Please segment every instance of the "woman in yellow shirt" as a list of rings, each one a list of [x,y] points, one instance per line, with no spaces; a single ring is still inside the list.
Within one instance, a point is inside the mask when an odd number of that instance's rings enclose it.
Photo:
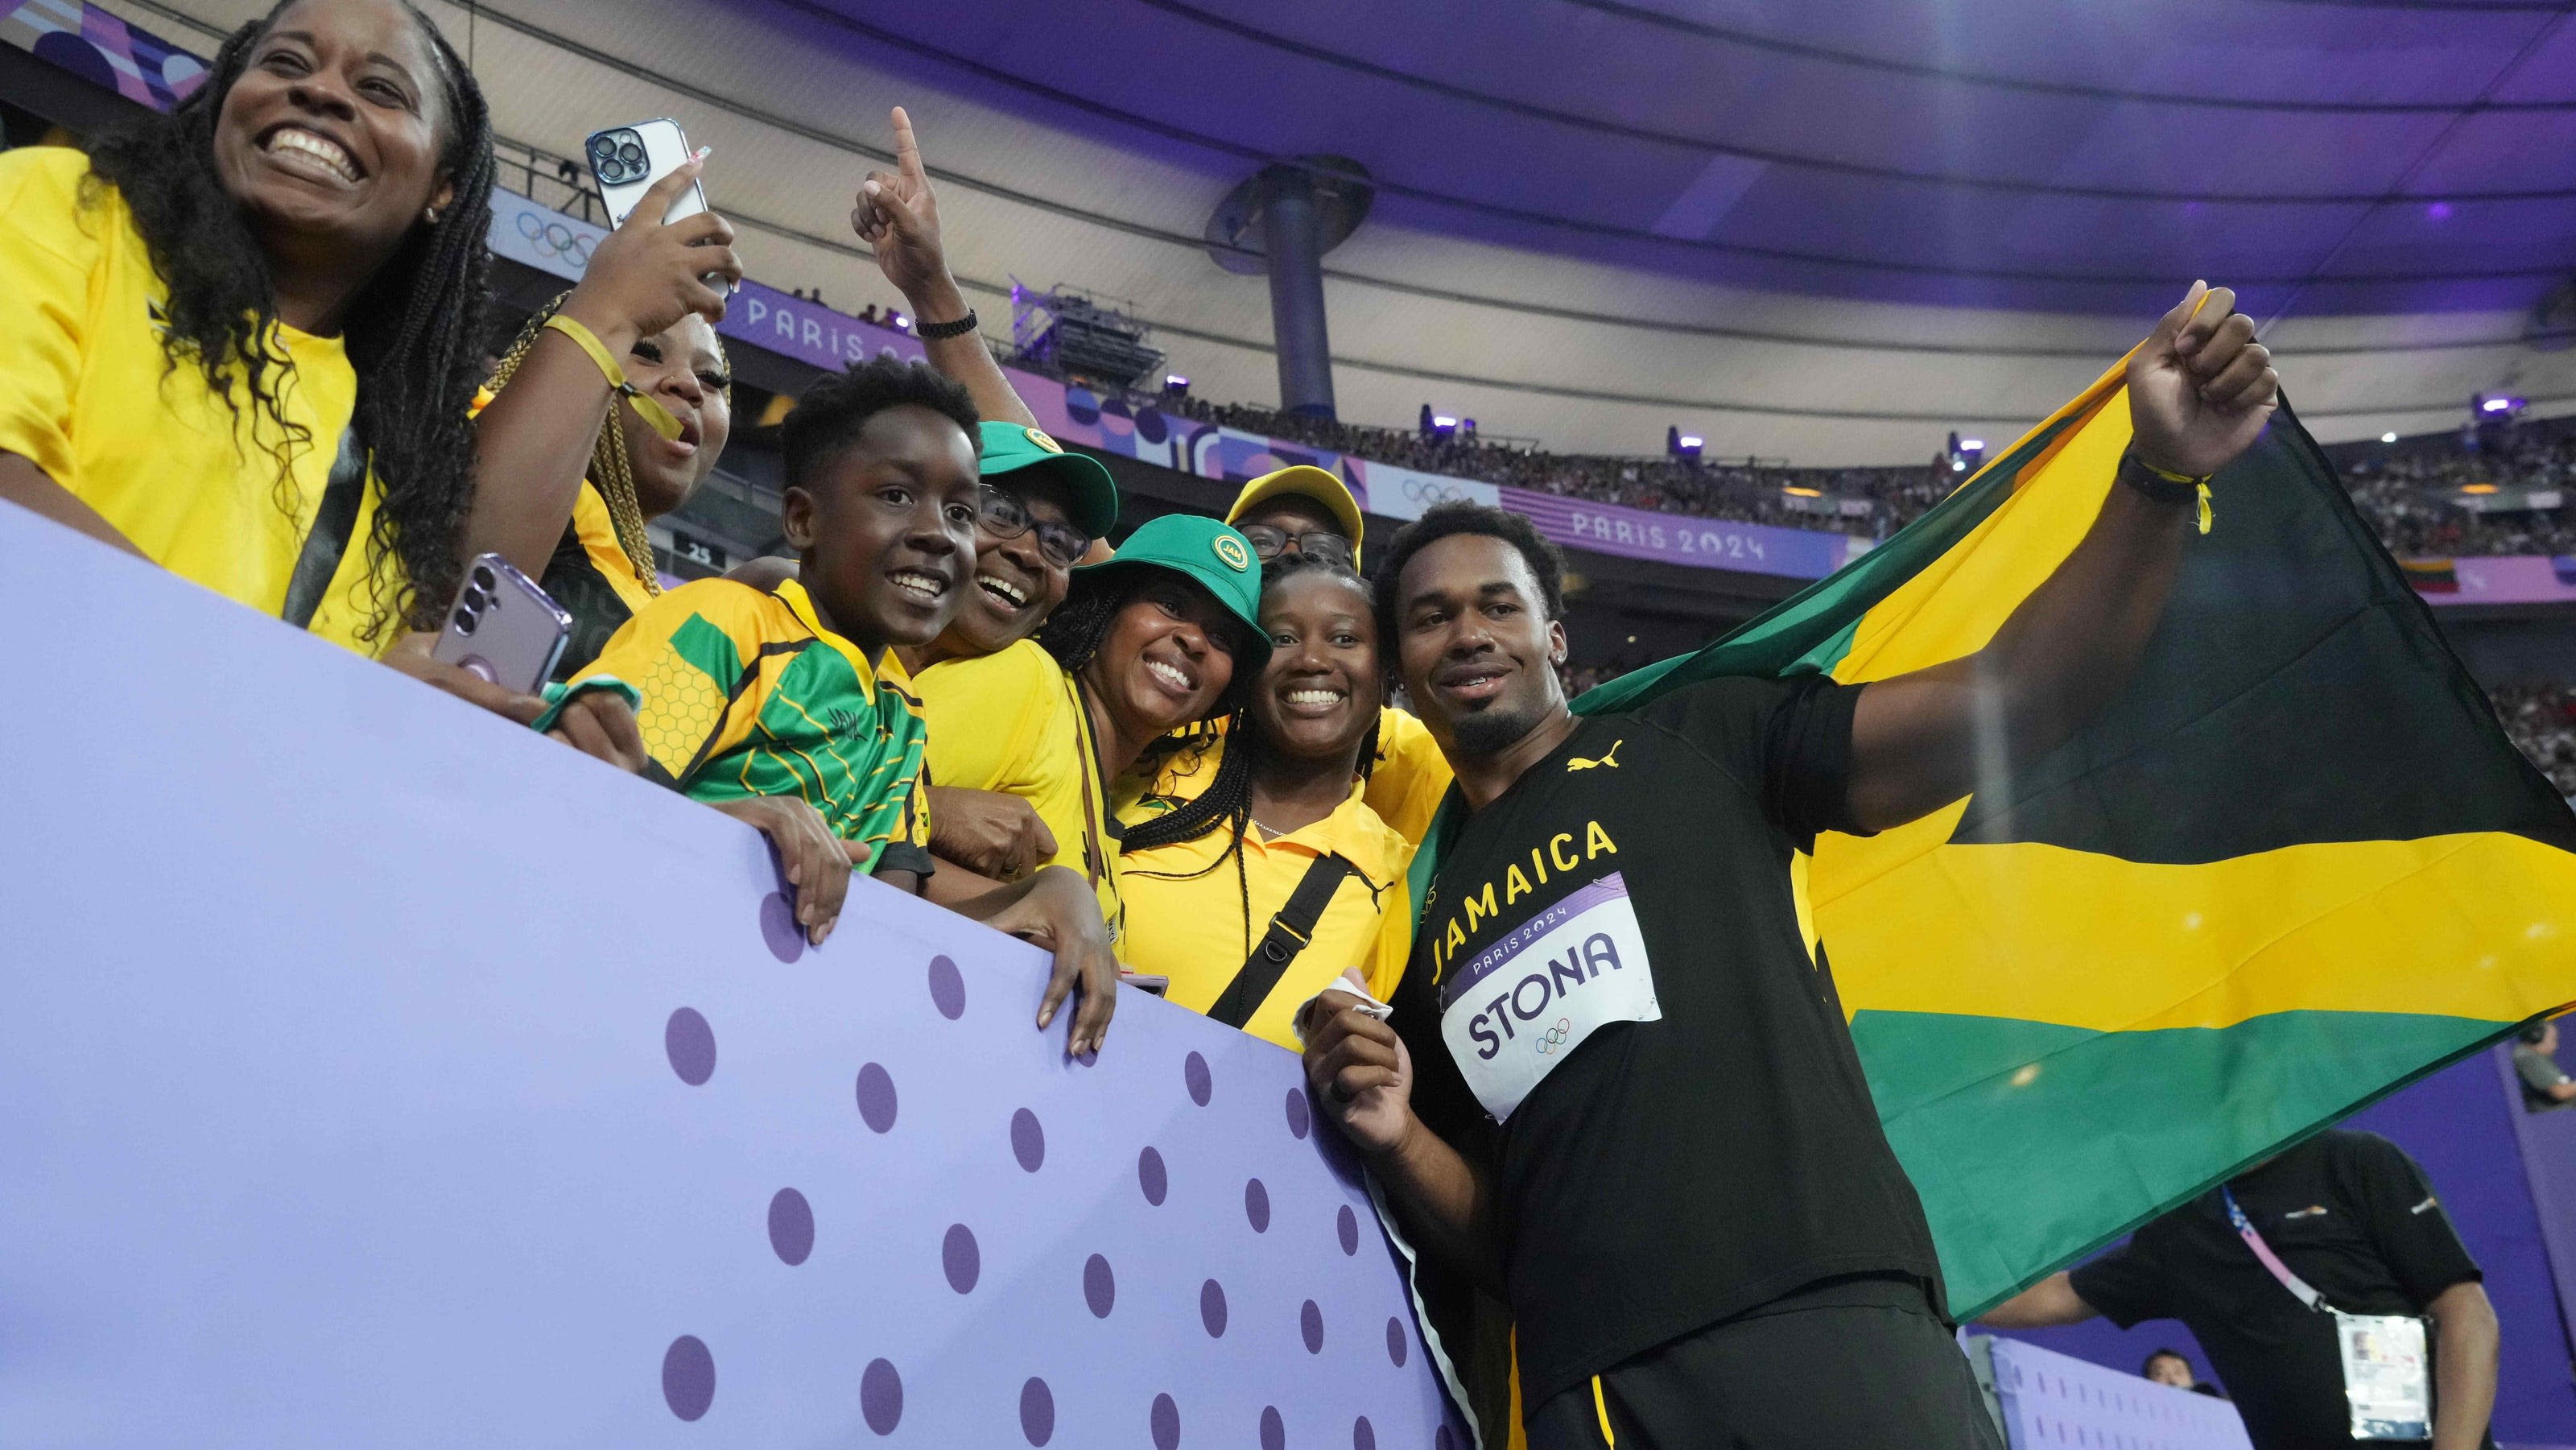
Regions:
[[[392,0],[296,0],[235,32],[219,50],[205,84],[172,112],[100,143],[92,154],[36,147],[0,155],[0,419],[0,495],[251,605],[372,655],[449,602],[466,548],[474,436],[466,411],[477,381],[493,159],[484,99],[463,62],[419,13]]]
[[[711,470],[729,439],[732,376],[722,343],[705,316],[690,311],[657,333],[635,335],[619,363],[636,395],[655,404],[672,423],[672,437],[618,392],[599,402],[596,385],[557,414],[559,421],[597,419],[569,518],[542,569],[541,586],[574,618],[574,627],[554,677],[567,680],[594,661],[611,636],[662,591],[646,524],[684,505]],[[568,292],[545,304],[522,329],[487,386],[495,401],[504,396],[540,341],[552,335],[548,324],[575,294]],[[574,369],[573,383],[589,383]]]
[[[1405,878],[1413,848],[1366,803],[1366,764],[1376,759],[1384,675],[1366,583],[1342,563],[1292,553],[1267,566],[1259,613],[1272,653],[1228,729],[1214,777],[1191,799],[1146,796],[1125,831],[1121,866],[1129,913],[1123,960],[1135,971],[1170,977],[1169,999],[1295,1050],[1291,1019],[1298,1006],[1350,968],[1383,1000],[1402,972],[1411,937]]]

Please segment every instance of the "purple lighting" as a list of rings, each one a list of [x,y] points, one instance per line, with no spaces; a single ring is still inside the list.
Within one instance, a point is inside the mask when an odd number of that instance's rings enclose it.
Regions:
[[[2440,221],[2448,219],[2452,213],[2452,207],[2448,202],[2436,201],[2426,207],[2426,216],[2433,221]]]

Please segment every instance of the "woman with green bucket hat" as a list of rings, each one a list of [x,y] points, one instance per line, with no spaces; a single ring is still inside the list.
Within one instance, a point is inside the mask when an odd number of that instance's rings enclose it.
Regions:
[[[1107,561],[1075,570],[1069,594],[1034,637],[978,659],[951,661],[915,680],[946,766],[937,785],[1004,792],[1027,799],[1053,835],[1058,850],[1051,861],[1086,873],[1115,938],[1124,918],[1109,786],[1133,766],[1149,746],[1182,726],[1228,713],[1267,660],[1269,645],[1258,624],[1261,570],[1244,535],[1214,519],[1173,513],[1145,523]]]

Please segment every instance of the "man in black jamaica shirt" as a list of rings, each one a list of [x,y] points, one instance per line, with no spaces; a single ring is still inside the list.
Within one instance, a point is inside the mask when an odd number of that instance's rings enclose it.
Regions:
[[[1463,1276],[1508,1300],[1529,1445],[1936,1450],[1995,1444],[1995,1433],[1947,1323],[1938,1264],[1917,1197],[1884,1139],[1829,975],[1802,936],[1793,862],[1823,830],[1869,833],[1920,817],[1970,793],[1981,767],[2028,763],[2063,739],[2121,686],[2155,626],[2192,522],[2192,486],[2249,445],[2274,407],[2278,383],[2230,293],[2195,286],[2129,363],[2134,442],[2088,536],[1975,656],[1857,688],[1816,677],[1702,681],[1627,714],[1571,715],[1556,672],[1565,655],[1557,553],[1518,515],[1467,504],[1439,506],[1397,537],[1378,576],[1380,626],[1415,706],[1458,774],[1452,819],[1390,1022],[1331,992],[1306,1014],[1310,1085],[1380,1181],[1428,1276]]]
[[[2432,1446],[2438,1450],[2473,1450],[2486,1445],[2498,1364],[2498,1327],[2479,1275],[2420,1168],[2397,1146],[2371,1133],[2329,1130],[2235,1178],[2225,1187],[2284,1266],[2344,1314],[2430,1317],[2433,1390]],[[2213,1190],[2140,1228],[2128,1243],[2070,1271],[2062,1271],[1992,1310],[1981,1322],[1996,1328],[2045,1327],[2106,1315],[2124,1328],[2150,1318],[2180,1318],[2195,1334],[2234,1400],[2256,1450],[2336,1450],[2410,1443],[2353,1439],[2333,1314],[2309,1308],[2267,1269],[2232,1225],[2221,1191]]]

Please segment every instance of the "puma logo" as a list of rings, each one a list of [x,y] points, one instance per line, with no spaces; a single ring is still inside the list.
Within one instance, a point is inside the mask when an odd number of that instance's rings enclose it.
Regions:
[[[1617,749],[1624,744],[1624,739],[1614,742],[1613,746],[1599,759],[1570,758],[1566,768],[1569,773],[1599,767],[1617,768],[1619,764],[1615,758]]]

